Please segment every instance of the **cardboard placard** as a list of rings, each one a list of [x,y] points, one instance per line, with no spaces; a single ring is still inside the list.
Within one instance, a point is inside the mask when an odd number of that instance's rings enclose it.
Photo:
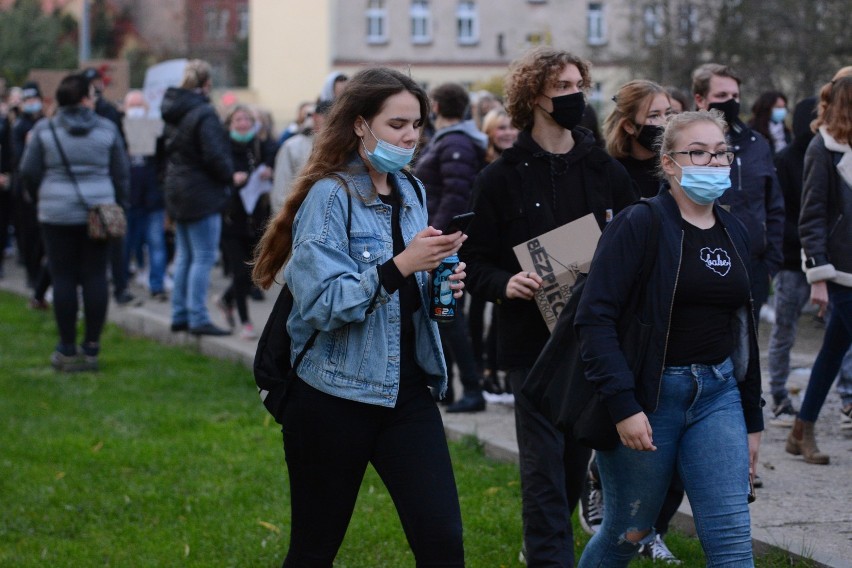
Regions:
[[[537,273],[544,281],[542,287],[535,293],[535,301],[550,331],[554,328],[559,314],[571,296],[571,288],[580,273],[587,273],[599,239],[601,232],[593,214],[588,215],[550,231],[513,248],[523,270]]]

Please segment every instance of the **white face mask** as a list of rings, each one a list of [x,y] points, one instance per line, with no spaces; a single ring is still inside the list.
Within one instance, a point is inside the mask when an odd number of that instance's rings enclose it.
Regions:
[[[147,114],[145,107],[131,107],[126,110],[125,115],[128,119],[138,119],[145,118]]]

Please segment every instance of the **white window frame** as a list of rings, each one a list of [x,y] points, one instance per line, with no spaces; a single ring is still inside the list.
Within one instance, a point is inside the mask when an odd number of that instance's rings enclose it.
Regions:
[[[383,44],[388,42],[388,15],[384,0],[368,0],[368,5],[366,11],[366,22],[367,24],[366,37],[368,44]]]
[[[250,31],[250,7],[248,3],[237,8],[238,25],[237,34],[237,39],[242,40],[247,39]]]
[[[428,44],[432,42],[432,20],[431,11],[428,0],[412,0],[410,10],[411,32],[411,43],[417,45]]]
[[[204,38],[210,40],[223,40],[227,38],[228,32],[228,26],[230,18],[230,10],[226,8],[220,8],[215,5],[208,5],[204,7]]]
[[[471,0],[460,0],[457,6],[456,13],[456,23],[457,41],[459,45],[475,45],[479,43],[479,20],[477,6],[475,2]]]
[[[661,4],[653,3],[655,4],[646,4],[643,9],[643,36],[646,45],[653,46],[658,45],[665,33],[664,8]]]
[[[587,5],[587,44],[594,46],[605,45],[607,42],[606,7],[604,2],[589,2]]]

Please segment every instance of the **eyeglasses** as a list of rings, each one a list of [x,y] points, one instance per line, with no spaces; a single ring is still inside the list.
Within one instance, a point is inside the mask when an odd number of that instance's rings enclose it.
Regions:
[[[734,153],[730,151],[710,152],[703,150],[691,150],[687,151],[669,152],[672,154],[689,155],[692,165],[699,166],[706,166],[710,164],[711,160],[715,157],[718,163],[724,166],[729,166],[732,164],[734,157]]]

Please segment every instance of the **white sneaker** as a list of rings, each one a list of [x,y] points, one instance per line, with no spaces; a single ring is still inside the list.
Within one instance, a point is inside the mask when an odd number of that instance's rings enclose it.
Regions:
[[[240,334],[241,339],[248,340],[252,340],[257,338],[257,334],[254,327],[251,323],[243,324]]]
[[[683,562],[676,558],[667,547],[661,536],[657,534],[654,541],[648,544],[641,546],[639,550],[639,556],[651,558],[655,561],[660,560],[668,564],[679,565]]]

